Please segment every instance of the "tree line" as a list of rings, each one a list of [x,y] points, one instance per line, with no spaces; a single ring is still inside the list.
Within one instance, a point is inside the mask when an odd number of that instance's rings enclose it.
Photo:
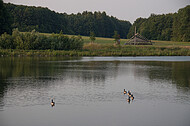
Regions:
[[[135,25],[138,33],[151,40],[156,40],[179,41],[183,41],[190,42],[190,5],[189,5],[184,8],[180,9],[179,10],[177,13],[171,14],[165,14],[161,15],[151,14],[152,15],[148,18],[140,18],[136,19],[136,20],[130,29],[128,36],[128,38],[132,37],[134,34]]]
[[[12,29],[11,27],[10,27],[13,22],[12,18],[11,18],[10,14],[7,9],[4,5],[5,5],[2,0],[0,0],[0,35],[4,33],[4,32],[11,33]]]
[[[12,29],[17,28],[22,32],[28,32],[34,29],[39,32],[46,33],[58,33],[62,30],[63,34],[90,36],[92,32],[98,37],[109,37],[109,38],[113,37],[116,30],[120,37],[121,38],[131,38],[134,34],[134,30],[136,26],[138,32],[143,36],[151,40],[184,41],[190,41],[190,4],[184,8],[180,9],[177,13],[172,14],[163,14],[161,15],[151,14],[149,18],[139,18],[132,24],[128,21],[120,20],[112,16],[108,16],[105,12],[91,12],[85,11],[81,13],[73,14],[59,13],[52,11],[47,8],[30,6],[16,5],[8,3],[4,3],[0,0],[0,34],[6,33],[11,34]]]
[[[67,15],[69,14],[63,13],[57,13],[48,9],[48,8],[30,6],[16,5],[8,3],[9,4],[4,4],[7,10],[13,18],[13,22],[12,27],[14,28],[18,28],[20,32],[21,31],[31,31],[34,29],[40,32],[45,33],[58,33],[62,30],[64,34],[77,35],[81,34],[79,35],[89,36],[90,32],[94,32],[98,37],[112,37],[114,33],[114,31],[118,31],[118,32],[122,38],[126,38],[126,36],[132,24],[128,21],[124,21],[120,20],[112,16],[108,16],[105,12],[91,12],[85,11],[81,13],[73,14]]]

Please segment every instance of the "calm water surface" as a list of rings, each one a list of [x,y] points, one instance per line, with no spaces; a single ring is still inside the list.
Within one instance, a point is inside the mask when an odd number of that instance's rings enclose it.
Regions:
[[[83,57],[79,58],[0,58],[0,126],[86,126],[190,126],[190,57]],[[134,95],[135,99],[129,103],[127,101],[127,95],[122,94],[124,88],[131,91]],[[54,99],[55,103],[54,107],[50,106],[51,99]]]

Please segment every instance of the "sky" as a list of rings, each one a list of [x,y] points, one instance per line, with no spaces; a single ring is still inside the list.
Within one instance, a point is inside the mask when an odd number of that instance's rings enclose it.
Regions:
[[[121,20],[126,20],[131,22],[132,24],[138,17],[147,18],[153,13],[156,14],[161,14],[174,13],[178,11],[179,9],[184,7],[188,5],[190,5],[190,0],[2,0],[6,3],[8,3],[8,2],[20,5],[36,6],[47,7],[51,10],[61,13],[65,13],[69,14],[73,13],[75,14],[79,12],[81,13],[84,11],[93,11],[91,12],[97,11],[101,11],[101,12],[105,11],[109,16],[113,16]]]

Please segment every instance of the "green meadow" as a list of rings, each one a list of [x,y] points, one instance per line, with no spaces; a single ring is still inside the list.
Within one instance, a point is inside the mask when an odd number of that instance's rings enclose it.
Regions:
[[[154,45],[142,45],[145,46],[149,46],[164,47],[179,47],[186,48],[190,48],[190,42],[180,42],[168,41],[164,41],[152,40],[153,44]],[[99,44],[104,44],[108,45],[106,44],[110,45],[114,44],[114,39],[112,38],[106,38],[100,37],[96,37],[96,39],[94,43]],[[84,39],[84,44],[86,44],[90,43],[90,39],[89,36],[82,36],[83,41]],[[126,42],[130,39],[121,39],[121,46],[123,46],[125,42]],[[47,36],[49,36],[52,34],[46,33],[39,33]],[[71,37],[74,35],[68,35],[67,36]]]

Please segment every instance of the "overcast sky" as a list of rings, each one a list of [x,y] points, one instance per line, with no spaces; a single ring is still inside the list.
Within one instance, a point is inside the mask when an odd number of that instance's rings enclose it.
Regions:
[[[57,12],[64,13],[64,12],[68,14],[82,12],[87,10],[88,11],[93,11],[91,12],[98,11],[105,11],[108,15],[116,17],[119,19],[124,20],[130,21],[132,24],[137,18],[141,17],[145,18],[149,17],[151,13],[160,14],[174,13],[178,11],[178,9],[185,7],[186,5],[190,5],[190,0],[2,0],[6,3],[10,2],[10,3],[34,6],[38,6],[47,7],[51,10],[53,10]]]

